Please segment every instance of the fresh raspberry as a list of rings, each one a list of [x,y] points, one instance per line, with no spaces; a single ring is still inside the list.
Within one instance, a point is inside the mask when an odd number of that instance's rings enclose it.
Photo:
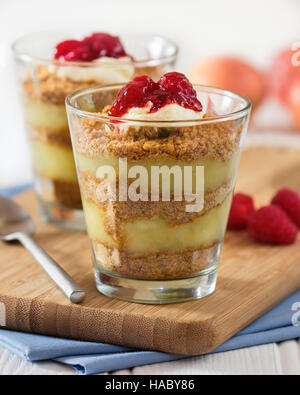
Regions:
[[[261,208],[252,214],[249,220],[248,229],[250,235],[254,240],[265,243],[272,244],[291,244],[295,242],[297,235],[298,230],[294,223],[290,219],[286,213],[279,207],[275,205],[270,205]]]
[[[275,205],[280,206],[286,213],[295,224],[300,228],[300,195],[294,191],[286,188],[279,191],[278,191],[274,198],[272,200],[272,204]]]
[[[239,230],[247,228],[249,219],[251,215],[255,210],[253,199],[249,195],[238,193],[234,195],[230,212],[228,224],[228,230]]]
[[[108,113],[111,116],[120,117],[126,114],[132,107],[144,108],[149,102],[151,105],[150,112],[153,113],[168,104],[177,104],[185,108],[200,112],[202,111],[202,105],[198,99],[197,94],[189,80],[181,73],[174,72],[172,73],[168,73],[161,77],[161,78],[157,84],[150,77],[144,76],[140,76],[135,78],[121,89],[117,97],[111,107]]]

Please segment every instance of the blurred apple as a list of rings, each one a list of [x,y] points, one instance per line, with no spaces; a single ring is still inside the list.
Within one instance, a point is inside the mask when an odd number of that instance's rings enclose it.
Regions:
[[[288,97],[291,85],[292,85],[294,80],[300,78],[300,67],[296,67],[293,60],[297,52],[290,49],[286,49],[277,54],[277,55],[274,59],[271,70],[270,89],[270,93],[274,95],[284,104],[288,104]]]
[[[287,102],[287,104],[290,110],[294,120],[295,124],[300,131],[300,77],[298,78],[293,80],[288,90],[286,98]]]
[[[264,74],[247,63],[237,58],[224,56],[222,57],[214,57],[203,59],[193,66],[188,75],[192,83],[206,85],[231,90],[241,94],[250,99],[255,109],[265,96],[266,90],[265,78]]]

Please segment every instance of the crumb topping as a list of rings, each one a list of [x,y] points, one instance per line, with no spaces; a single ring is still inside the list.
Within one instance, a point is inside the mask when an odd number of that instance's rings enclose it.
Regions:
[[[97,83],[95,80],[80,82],[82,81],[74,81],[68,78],[62,78],[54,73],[50,73],[47,66],[38,66],[36,70],[31,70],[30,74],[24,83],[24,90],[27,96],[35,99],[37,98],[44,102],[51,103],[57,105],[64,104],[66,96],[77,90],[97,85]]]
[[[40,65],[36,69],[32,69],[29,73],[27,78],[24,83],[24,92],[27,96],[35,99],[39,99],[43,102],[59,105],[64,104],[66,96],[77,90],[99,85],[100,82],[95,80],[85,81],[74,81],[69,78],[59,76],[55,73],[50,73],[47,66]],[[157,66],[148,66],[142,67],[136,66],[134,75],[139,75],[143,73],[147,73],[155,80],[159,79],[165,70],[166,66],[164,65],[159,65]]]
[[[126,158],[130,160],[153,159],[153,160],[172,159],[189,162],[202,158],[209,159],[227,160],[236,152],[239,150],[241,134],[245,123],[245,118],[232,121],[218,122],[207,124],[201,124],[193,126],[170,127],[134,126],[122,126],[107,122],[89,119],[83,119],[80,129],[77,125],[74,125],[74,130],[77,149],[80,152],[91,156],[98,155],[111,155],[117,158]]]

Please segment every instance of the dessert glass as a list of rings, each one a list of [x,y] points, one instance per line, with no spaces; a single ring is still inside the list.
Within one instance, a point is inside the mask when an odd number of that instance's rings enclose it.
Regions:
[[[134,302],[158,304],[178,302],[202,298],[215,290],[220,253],[225,232],[244,138],[247,128],[251,104],[247,99],[235,93],[218,89],[199,86],[194,87],[207,115],[196,121],[146,121],[109,117],[105,108],[110,105],[122,86],[117,85],[105,87],[85,89],[74,93],[67,98],[67,109],[87,227],[91,242],[97,288],[103,294]],[[158,166],[176,170],[177,179],[166,172],[160,179],[151,176]],[[190,205],[196,195],[199,199],[193,210]],[[167,186],[171,196],[163,195],[163,189]],[[184,185],[187,192],[178,197]]]
[[[130,58],[121,58],[99,63],[95,62],[65,62],[53,60],[53,48],[60,42],[69,37],[79,38],[83,37],[69,32],[51,33],[47,32],[26,36],[16,41],[13,46],[17,78],[20,90],[26,128],[29,138],[34,174],[34,184],[41,216],[44,221],[72,230],[85,230],[85,225],[82,210],[82,206],[65,107],[65,97],[76,90],[92,86],[126,82],[131,80],[134,76],[147,73],[157,80],[162,74],[173,69],[177,54],[177,47],[172,42],[157,36],[125,36],[121,38],[127,52],[134,57],[134,61]]]

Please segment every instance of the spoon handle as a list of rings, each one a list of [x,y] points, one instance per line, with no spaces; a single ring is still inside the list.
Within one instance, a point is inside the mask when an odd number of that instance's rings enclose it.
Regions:
[[[33,256],[49,276],[57,285],[69,299],[73,303],[78,303],[82,302],[85,297],[85,293],[80,287],[70,276],[65,270],[60,267],[57,262],[53,259],[28,235],[24,233],[16,233],[15,236],[23,245]]]

